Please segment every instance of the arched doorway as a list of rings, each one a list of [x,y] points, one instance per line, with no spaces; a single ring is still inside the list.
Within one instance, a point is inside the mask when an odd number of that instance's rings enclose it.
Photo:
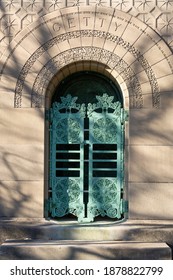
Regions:
[[[59,218],[71,215],[77,218],[79,222],[92,222],[97,217],[107,217],[114,220],[118,220],[122,219],[125,211],[124,206],[123,194],[124,184],[124,123],[126,119],[126,113],[123,107],[123,99],[119,87],[106,77],[95,72],[87,71],[84,71],[70,75],[66,78],[58,85],[53,96],[50,112],[50,160],[49,211],[49,215],[54,218]]]

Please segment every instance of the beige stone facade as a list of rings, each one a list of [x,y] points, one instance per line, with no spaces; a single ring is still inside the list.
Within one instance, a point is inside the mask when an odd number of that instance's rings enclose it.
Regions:
[[[45,119],[45,110],[50,107],[51,99],[55,89],[60,82],[71,74],[82,70],[98,72],[108,77],[114,82],[118,83],[123,95],[124,108],[129,110],[129,119],[126,125],[125,158],[125,194],[129,203],[128,219],[160,220],[173,219],[173,174],[172,170],[173,162],[172,154],[173,150],[172,138],[173,132],[172,114],[173,98],[173,5],[171,1],[118,1],[28,1],[2,1],[1,10],[0,22],[1,26],[0,103],[0,196],[1,205],[0,217],[39,218],[45,217],[44,208],[44,200],[48,195],[48,123]]]

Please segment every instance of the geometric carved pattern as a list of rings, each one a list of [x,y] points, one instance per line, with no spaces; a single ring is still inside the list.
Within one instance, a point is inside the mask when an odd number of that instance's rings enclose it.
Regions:
[[[132,69],[121,59],[116,55],[104,50],[104,55],[102,49],[98,48],[90,47],[85,47],[81,48],[77,48],[71,49],[60,54],[55,57],[53,61],[54,67],[57,67],[57,69],[60,69],[66,65],[67,65],[66,57],[68,57],[68,63],[74,62],[74,53],[76,56],[78,61],[82,60],[87,60],[92,59],[92,51],[93,53],[93,60],[104,63],[104,57],[105,59],[105,64],[111,57],[110,66],[108,62],[108,64],[112,69],[116,69],[117,72],[121,73],[122,77],[123,75],[129,87],[129,91],[131,95],[130,97],[131,103],[131,107],[141,108],[143,104],[142,95],[142,91],[140,87],[140,84]],[[47,85],[46,84],[51,80],[49,79],[53,77],[53,73],[51,72],[52,64],[52,60],[46,65],[45,65],[38,75],[35,81],[33,88],[32,103],[32,107],[40,107],[44,106],[44,91]],[[20,100],[19,96],[21,96],[21,90],[20,92],[16,92],[16,96],[17,100]],[[16,103],[16,108],[21,103]],[[117,60],[119,62],[117,65]]]
[[[116,10],[110,9],[104,13],[102,8],[93,7],[95,8],[87,8],[87,13],[84,12],[85,8],[78,13],[78,8],[71,8],[71,15],[68,10],[59,10],[58,17],[53,13],[32,25],[17,37],[14,43],[7,49],[7,53],[2,58],[2,67],[1,74],[9,75],[8,60],[10,65],[14,65],[14,57],[18,64],[17,73],[13,72],[12,76],[13,80],[12,91],[15,91],[15,108],[22,107],[22,93],[30,94],[31,102],[31,107],[40,107],[44,106],[45,93],[48,84],[58,71],[69,64],[74,62],[87,61],[94,61],[103,65],[107,65],[111,72],[115,73],[115,79],[125,84],[125,88],[128,89],[131,108],[139,108],[143,107],[143,94],[152,94],[152,105],[156,108],[160,106],[160,88],[162,88],[162,79],[160,84],[158,78],[162,77],[155,65],[163,61],[167,63],[166,74],[171,70],[173,74],[173,68],[171,64],[171,52],[163,41],[145,24],[140,24],[135,18]],[[19,8],[16,14],[22,16],[19,12],[24,13],[24,6],[26,11],[31,11],[34,18],[34,10],[36,6],[40,9],[39,15],[44,14],[46,8],[49,10],[56,9],[60,2],[56,1],[44,1],[44,8],[40,5],[42,1],[25,1],[21,1],[22,9]],[[163,24],[168,19],[168,13],[166,17],[162,17],[158,10],[157,15],[158,23],[162,21],[162,31],[169,30],[173,27],[170,19],[167,28]],[[17,7],[18,1],[7,1],[4,10]],[[140,8],[144,9],[144,5],[138,1],[134,1],[135,5],[139,5],[135,9],[143,13]],[[147,8],[151,14],[156,13],[156,8],[150,8],[151,0]],[[40,31],[45,31],[46,37],[39,37]],[[32,39],[34,43],[32,47],[27,49],[28,44]],[[152,57],[149,50],[154,48],[156,54]],[[24,56],[18,60],[17,56],[20,55],[21,50]],[[81,27],[77,24],[80,15],[81,19]],[[146,38],[146,43],[143,48],[141,44]],[[102,6],[103,2],[100,0],[97,6]],[[108,26],[106,21],[108,16],[110,23]],[[30,90],[27,89],[27,83],[30,83]],[[2,30],[11,28],[10,24]],[[128,35],[133,32],[133,39]],[[45,3],[50,4],[48,9]],[[111,2],[115,4],[116,0]],[[12,31],[9,31],[11,35],[12,37]],[[37,34],[39,38],[36,41]],[[128,12],[133,9],[129,8]],[[1,19],[1,27],[3,21]],[[102,42],[99,46],[99,41]],[[27,12],[25,18],[27,18]]]
[[[65,0],[67,1],[59,0],[25,0],[27,1],[19,0],[0,0],[0,28],[1,32],[0,37],[1,47],[0,52],[0,56],[8,45],[11,40],[24,28],[36,20],[40,17],[44,15],[57,10],[64,7],[83,6],[94,5],[111,7],[127,13],[134,16],[153,28],[155,30],[172,46],[173,36],[173,4],[172,0],[133,0],[135,1],[127,0]]]
[[[153,107],[159,107],[160,100],[159,99],[159,91],[156,78],[149,64],[142,54],[127,42],[117,36],[113,35],[113,34],[90,30],[82,30],[80,31],[69,32],[64,35],[61,35],[54,38],[47,42],[36,51],[29,59],[25,64],[20,74],[16,87],[16,91],[15,106],[20,107],[23,84],[28,73],[32,66],[39,57],[50,48],[54,45],[65,40],[68,40],[68,38],[76,38],[80,36],[89,37],[97,37],[101,38],[105,37],[106,39],[118,44],[125,48],[128,51],[138,60],[144,69],[147,75],[151,85],[153,96]],[[131,69],[126,65],[122,66],[124,63],[122,59],[114,58],[115,54],[109,53],[109,57],[111,57],[111,60],[106,57],[105,62],[109,61],[108,62],[111,69],[115,69],[122,72],[125,78],[130,81],[130,87],[132,90],[134,95],[141,96],[140,87],[135,76],[135,73],[131,73]],[[99,61],[103,62],[105,56],[107,56],[108,52],[105,50],[99,53],[93,47],[89,52],[84,52],[84,48],[78,48],[76,55],[76,59],[81,60],[87,60],[91,59],[93,54],[93,59]],[[58,68],[60,68],[66,65],[65,60],[69,63],[71,58],[71,62],[75,61],[75,55],[71,50],[66,52],[66,54],[59,56],[57,61],[59,65]],[[47,71],[44,66],[44,71],[48,74],[46,75],[51,75],[52,71],[52,67],[56,66],[55,60],[50,62],[51,66],[51,71]],[[131,107],[135,107],[139,108],[142,107],[142,103],[138,98],[138,104],[132,105],[131,103]],[[32,101],[41,98],[41,94],[38,97],[36,93],[35,96],[32,96]],[[136,90],[138,86],[138,95]],[[41,107],[37,105],[33,107]],[[124,72],[121,71],[124,67]],[[36,83],[38,86],[38,79]],[[33,92],[35,93],[35,87]],[[63,60],[61,57],[63,56]],[[33,102],[36,104],[37,102]],[[42,81],[43,84],[43,78]],[[40,92],[40,86],[39,89]]]

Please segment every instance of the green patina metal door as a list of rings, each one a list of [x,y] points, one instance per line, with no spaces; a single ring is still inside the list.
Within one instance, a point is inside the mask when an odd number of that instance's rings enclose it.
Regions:
[[[51,197],[49,199],[49,212],[52,217],[63,217],[69,214],[76,216],[79,222],[91,222],[98,216],[121,219],[124,211],[123,191],[124,181],[124,160],[123,156],[124,144],[124,123],[126,114],[119,101],[114,102],[114,97],[105,93],[96,97],[96,102],[85,104],[78,104],[78,97],[68,95],[61,97],[61,101],[53,103],[50,113],[50,188]]]

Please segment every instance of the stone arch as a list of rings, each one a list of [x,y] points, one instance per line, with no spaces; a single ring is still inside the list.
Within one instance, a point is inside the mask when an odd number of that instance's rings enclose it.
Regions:
[[[32,104],[35,105],[39,102],[41,101],[40,98],[40,94],[44,95],[45,90],[46,88],[46,100],[45,105],[48,109],[51,105],[52,99],[55,91],[60,83],[66,78],[74,74],[84,72],[89,73],[101,74],[102,78],[104,76],[108,78],[110,82],[114,84],[114,85],[122,96],[123,98],[123,102],[124,108],[129,108],[129,98],[128,94],[123,93],[119,85],[120,84],[122,83],[122,80],[118,80],[113,77],[117,76],[117,72],[111,73],[111,75],[108,66],[100,62],[93,61],[89,61],[81,60],[82,61],[78,61],[70,63],[66,66],[65,66],[59,71],[53,77],[49,83],[46,80],[47,71],[43,67],[39,74],[38,75],[36,80],[34,81],[36,82],[33,88],[34,89],[33,96]],[[43,91],[39,91],[39,96],[37,100],[37,94],[35,94],[41,86]],[[45,84],[43,85],[41,81],[42,81],[42,77],[44,78]],[[124,87],[124,89],[126,93],[128,92],[127,88],[125,89]],[[42,101],[43,103],[44,98],[44,96]]]
[[[158,34],[145,24],[133,17],[125,13],[115,9],[95,6],[96,7],[87,6],[89,7],[74,7],[61,9],[52,13],[48,14],[29,26],[17,35],[2,58],[1,80],[1,84],[5,89],[8,85],[8,90],[14,93],[14,105],[16,108],[23,107],[40,107],[44,106],[44,101],[48,84],[58,72],[71,63],[93,61],[99,64],[105,65],[104,70],[117,81],[121,81],[119,85],[125,95],[129,95],[130,108],[141,108],[146,106],[155,107],[160,107],[160,103],[161,93],[167,92],[171,90],[171,82],[173,77],[172,52]]]
[[[53,58],[53,63],[51,59],[40,71],[37,76],[33,85],[32,91],[31,104],[32,107],[42,107],[44,104],[44,96],[46,96],[47,89],[50,81],[56,76],[51,71],[52,65],[56,66],[61,69],[61,73],[65,78],[67,74],[66,66],[68,66],[70,72],[71,67],[73,67],[73,62],[74,62],[73,58],[74,54],[80,53],[77,60],[75,61],[75,65],[82,61],[83,66],[83,70],[92,70],[97,64],[96,71],[100,72],[107,76],[113,81],[116,77],[120,73],[122,72],[121,78],[122,76],[124,81],[126,78],[126,82],[125,84],[128,89],[131,107],[140,108],[143,106],[143,102],[142,91],[140,85],[140,83],[132,69],[127,65],[127,63],[122,60],[116,55],[111,54],[107,51],[103,51],[105,56],[111,56],[111,62],[106,64],[102,64],[104,60],[102,51],[100,48],[88,47],[70,49],[70,56],[67,51]],[[71,65],[63,63],[61,68],[60,66],[61,56],[63,60],[66,55],[68,56],[68,61]],[[111,64],[116,63],[117,59],[121,62],[115,70],[111,65]],[[89,63],[88,53],[94,53],[93,60]],[[94,56],[96,56],[100,54],[100,58],[94,60]],[[80,71],[76,67],[76,72]],[[114,73],[110,73],[110,72],[114,69]],[[57,70],[57,77],[59,73]],[[125,93],[124,98],[125,100]]]

